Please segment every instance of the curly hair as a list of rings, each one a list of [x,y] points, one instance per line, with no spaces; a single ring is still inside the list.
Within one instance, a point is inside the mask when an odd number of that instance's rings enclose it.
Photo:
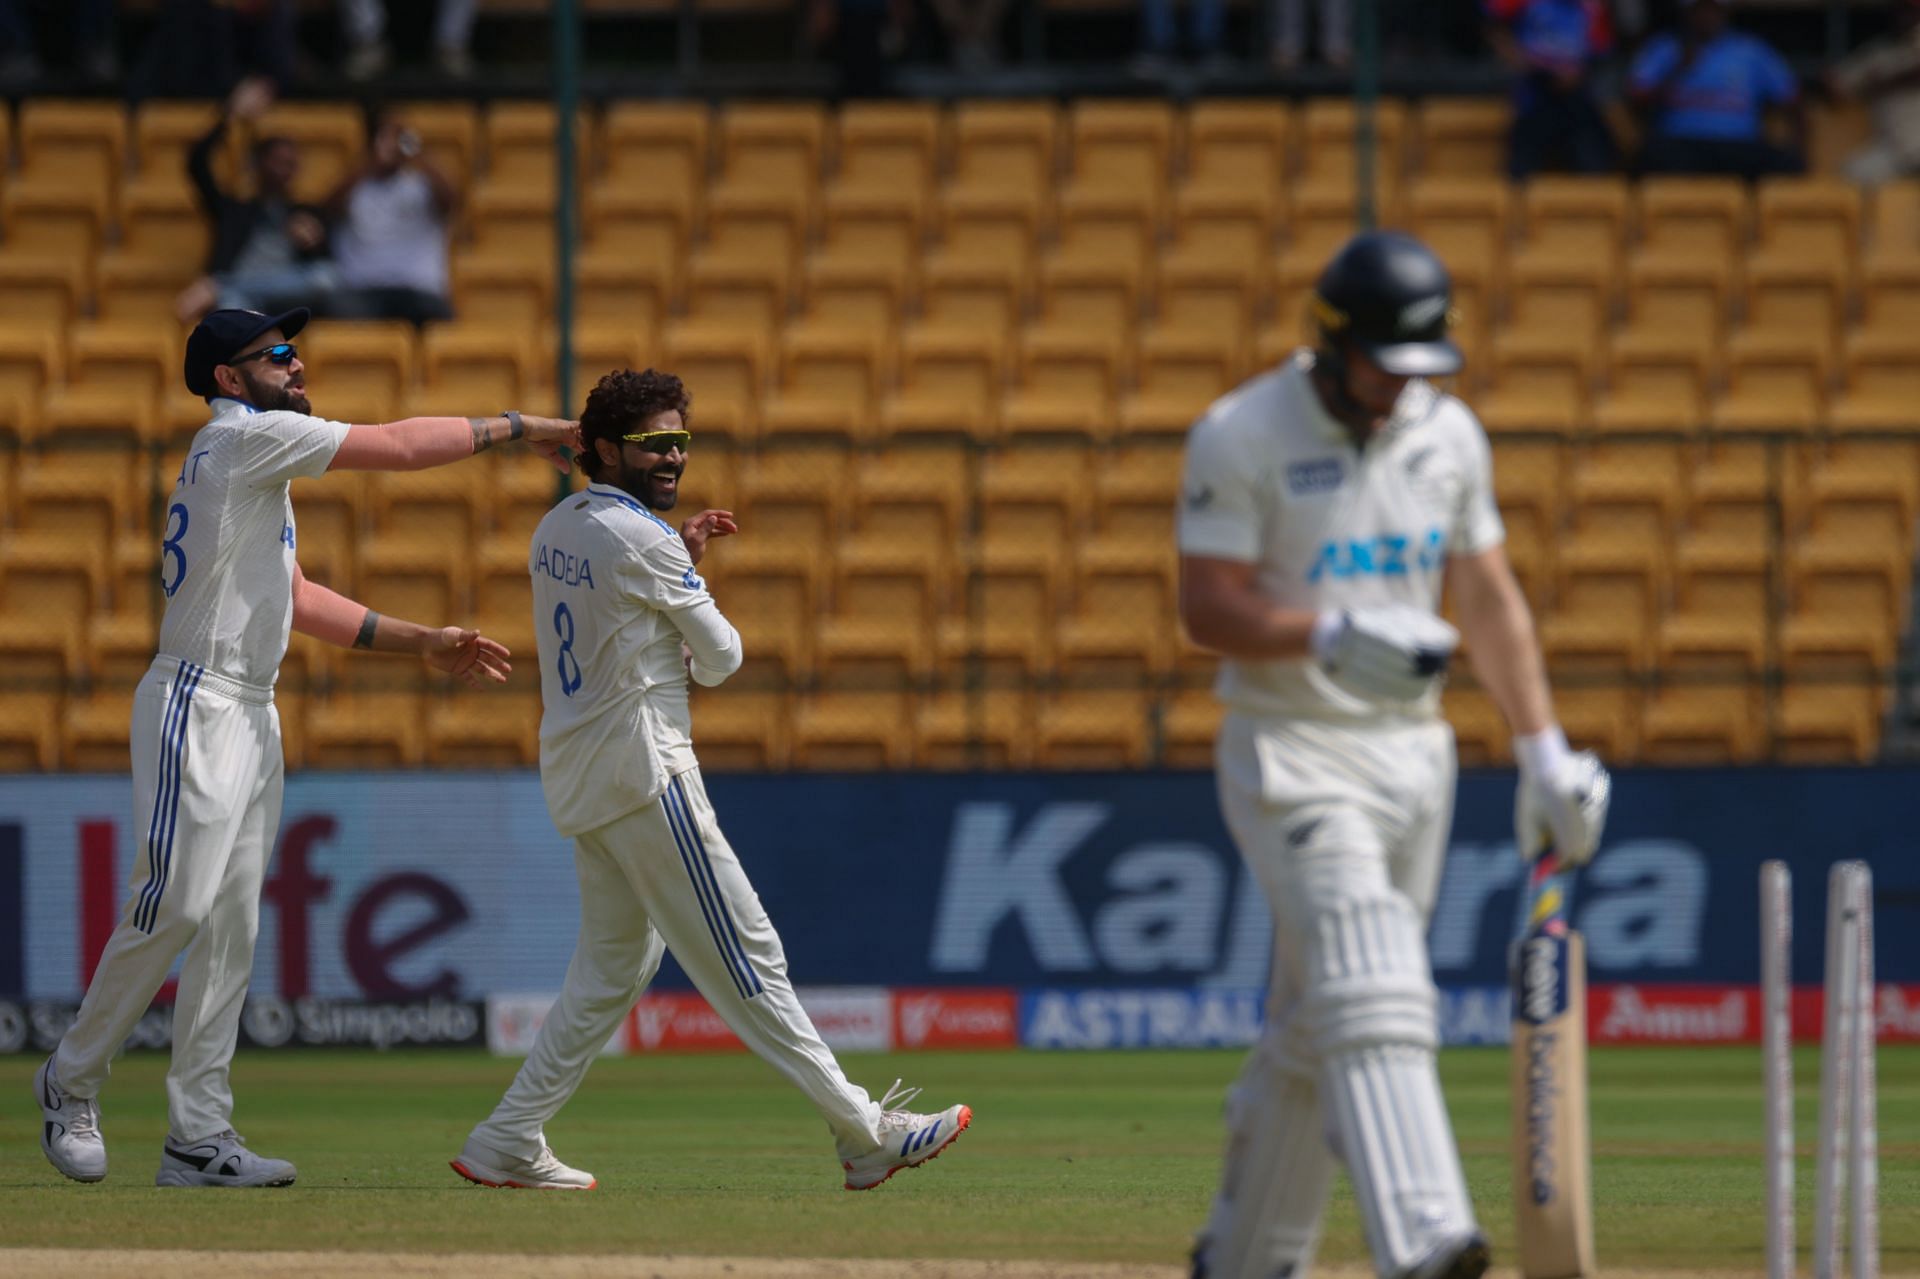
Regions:
[[[601,438],[615,442],[667,411],[678,411],[684,424],[690,427],[690,395],[679,377],[649,368],[641,373],[627,368],[605,374],[588,396],[580,421],[583,444],[582,465],[588,477],[597,477],[601,464],[594,442]]]

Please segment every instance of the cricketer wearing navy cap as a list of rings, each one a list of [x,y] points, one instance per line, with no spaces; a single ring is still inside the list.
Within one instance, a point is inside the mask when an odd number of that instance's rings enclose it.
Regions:
[[[76,1181],[100,1181],[108,1170],[96,1099],[118,1050],[183,951],[167,1086],[170,1125],[155,1180],[161,1186],[284,1186],[294,1182],[294,1165],[251,1152],[233,1130],[228,1070],[253,957],[262,880],[280,816],[284,761],[273,689],[292,629],[343,647],[414,653],[431,669],[477,683],[506,679],[509,651],[475,630],[387,618],[305,577],[300,568],[289,481],[340,469],[413,470],[454,462],[503,441],[523,440],[565,472],[561,447],[578,443],[577,423],[511,413],[486,418],[422,417],[381,425],[352,425],[311,415],[304,369],[292,340],[310,319],[303,308],[276,315],[236,310],[212,311],[189,336],[183,373],[189,390],[208,399],[211,416],[186,449],[168,502],[156,557],[165,602],[156,658],[136,690],[131,729],[135,848],[128,904],[97,966],[77,1018],[35,1078],[43,1150],[56,1169]]]

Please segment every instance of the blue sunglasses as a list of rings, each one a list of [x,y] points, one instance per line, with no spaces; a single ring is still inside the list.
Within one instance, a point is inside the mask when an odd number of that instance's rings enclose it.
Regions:
[[[280,342],[243,355],[236,356],[225,362],[230,366],[239,364],[263,357],[274,365],[283,366],[290,364],[297,356],[297,348],[292,342]]]

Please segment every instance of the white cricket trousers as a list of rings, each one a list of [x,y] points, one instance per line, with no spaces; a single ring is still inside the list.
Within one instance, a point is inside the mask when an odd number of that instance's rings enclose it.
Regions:
[[[1441,720],[1354,725],[1255,718],[1233,712],[1224,720],[1215,751],[1219,794],[1228,829],[1267,897],[1276,926],[1266,1029],[1228,1097],[1227,1148],[1221,1187],[1206,1234],[1215,1279],[1262,1279],[1273,1273],[1307,1274],[1337,1155],[1346,1163],[1378,1274],[1396,1276],[1475,1225],[1434,1064],[1439,1028],[1424,929],[1436,895],[1450,826],[1456,769],[1452,729]]]
[[[475,1128],[473,1138],[498,1151],[523,1158],[535,1158],[545,1144],[544,1125],[559,1112],[657,971],[665,947],[670,950],[706,1000],[745,1044],[799,1087],[826,1121],[843,1153],[865,1153],[879,1146],[880,1106],[848,1079],[795,997],[779,937],[718,825],[697,768],[674,777],[659,800],[574,840],[581,901],[581,933],[558,1000],[549,1012],[524,1064],[491,1116]]]
[[[186,953],[175,998],[172,1059],[167,1077],[170,1133],[184,1144],[200,1141],[233,1127],[229,1071],[255,948],[260,892],[281,812],[284,772],[280,728],[270,689],[247,685],[165,655],[157,657],[136,691],[131,724],[131,753],[138,845],[126,908],[102,955],[75,1022],[56,1049],[53,1072],[60,1085],[79,1097],[95,1097],[107,1080],[112,1059],[148,1007],[183,949]]]

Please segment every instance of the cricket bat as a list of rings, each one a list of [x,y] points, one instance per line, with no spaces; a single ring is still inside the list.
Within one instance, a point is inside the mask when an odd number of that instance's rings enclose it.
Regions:
[[[1527,911],[1509,960],[1512,1013],[1513,1180],[1521,1273],[1528,1279],[1590,1279],[1597,1274],[1594,1243],[1587,1074],[1586,975],[1583,937],[1569,927],[1571,871],[1562,869],[1550,848],[1535,861],[1527,888]]]

